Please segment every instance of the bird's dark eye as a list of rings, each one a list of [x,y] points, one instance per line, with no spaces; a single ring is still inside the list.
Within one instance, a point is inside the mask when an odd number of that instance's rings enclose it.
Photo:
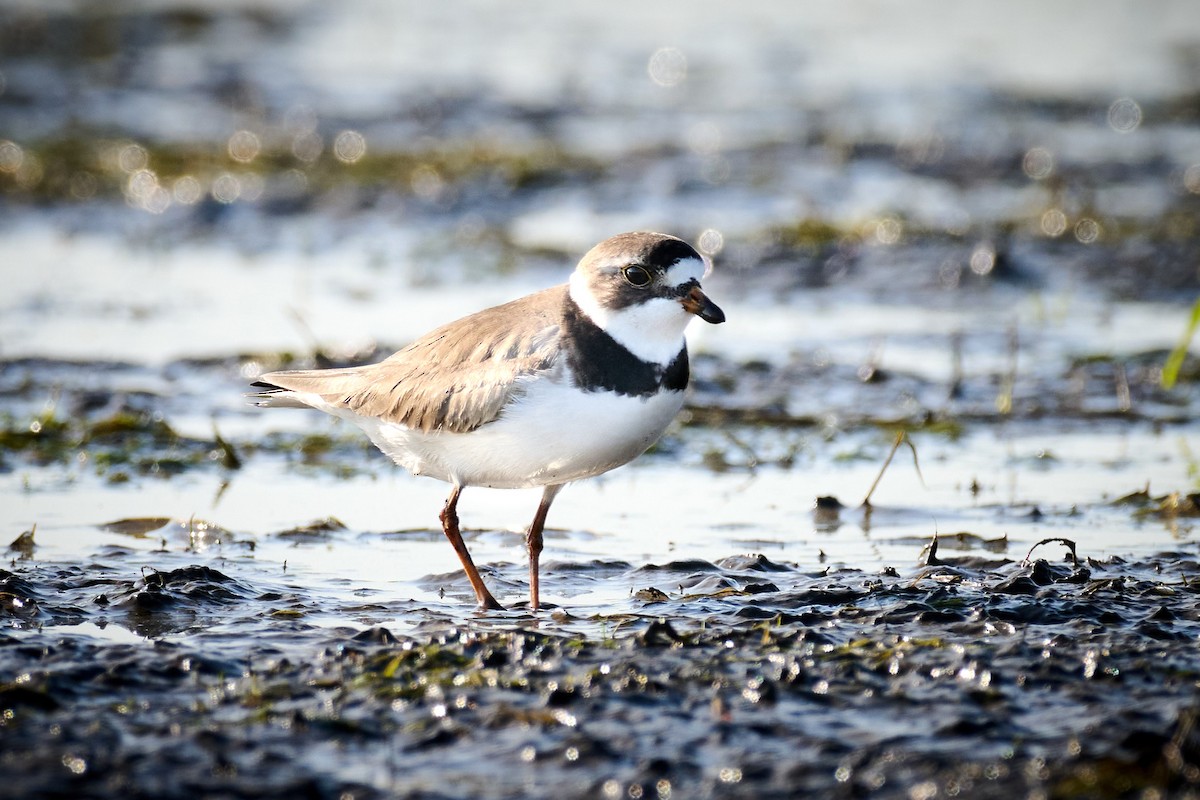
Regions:
[[[640,288],[646,286],[651,282],[652,278],[651,274],[646,268],[639,265],[631,265],[623,268],[622,275],[626,282],[632,286]]]

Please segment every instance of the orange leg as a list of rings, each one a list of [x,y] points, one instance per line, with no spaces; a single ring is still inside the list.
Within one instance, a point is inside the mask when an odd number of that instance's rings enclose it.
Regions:
[[[480,609],[503,610],[503,606],[492,596],[475,566],[460,532],[456,506],[462,487],[455,484],[440,515],[444,533],[455,550],[475,593]]]
[[[527,548],[529,556],[529,573],[531,608],[534,612],[539,609],[539,564],[540,554],[543,548],[543,531],[546,518],[550,507],[556,495],[562,489],[562,484],[546,486],[540,503],[534,518],[527,533]]]

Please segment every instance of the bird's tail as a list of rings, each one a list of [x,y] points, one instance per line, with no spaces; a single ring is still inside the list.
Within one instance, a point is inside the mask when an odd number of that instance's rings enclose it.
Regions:
[[[332,369],[275,371],[263,374],[251,385],[260,391],[247,395],[255,405],[262,407],[303,408],[308,407],[329,411],[328,404],[338,405],[337,400],[360,391],[370,368],[353,367]]]
[[[256,381],[250,385],[258,391],[245,394],[254,406],[266,408],[306,408],[310,406],[305,403],[291,390],[276,385],[266,381]]]

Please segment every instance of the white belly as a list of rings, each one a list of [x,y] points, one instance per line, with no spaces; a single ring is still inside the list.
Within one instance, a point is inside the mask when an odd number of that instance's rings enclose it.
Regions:
[[[594,476],[629,462],[655,443],[683,405],[683,392],[668,392],[645,399],[602,392],[584,393],[568,385],[539,381],[532,385],[527,394],[506,408],[500,418],[469,433],[423,432],[373,418],[348,417],[365,431],[378,448],[412,472],[463,485],[503,488],[524,488],[562,483]]]

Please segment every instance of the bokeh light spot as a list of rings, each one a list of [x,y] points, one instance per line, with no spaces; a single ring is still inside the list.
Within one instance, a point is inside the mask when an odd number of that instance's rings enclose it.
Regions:
[[[86,760],[80,757],[66,754],[61,759],[63,766],[67,768],[70,772],[76,775],[81,775],[86,773],[88,766]]]
[[[895,217],[886,217],[876,222],[874,233],[876,240],[880,243],[886,245],[893,245],[900,241],[903,231],[903,226],[899,219]]]
[[[84,171],[73,173],[70,179],[69,190],[72,197],[78,200],[84,200],[92,198],[96,193],[99,184],[97,179],[92,173]]]
[[[227,150],[230,157],[240,163],[248,163],[254,160],[260,152],[261,147],[259,139],[253,132],[245,130],[239,130],[230,137],[227,144]]]
[[[933,781],[926,781],[915,785],[909,790],[908,795],[911,800],[931,800],[937,797],[938,793],[938,785]]]
[[[1121,98],[1114,101],[1110,106],[1108,112],[1108,122],[1111,128],[1120,133],[1130,133],[1139,127],[1143,118],[1142,109],[1132,98]]]
[[[0,143],[0,172],[9,173],[16,173],[21,166],[24,159],[24,152],[22,148],[14,142],[7,140],[2,140]]]
[[[157,176],[151,171],[144,168],[131,174],[126,183],[127,194],[133,199],[139,201],[145,199],[158,185]]]
[[[161,186],[156,186],[146,198],[142,207],[147,211],[154,214],[160,214],[166,211],[170,206],[172,202],[172,198],[171,193]]]
[[[134,142],[122,146],[117,155],[117,163],[120,170],[130,174],[135,173],[146,168],[149,160],[147,150]]]
[[[1050,176],[1053,172],[1055,164],[1053,154],[1045,148],[1035,147],[1027,151],[1022,162],[1022,169],[1028,177],[1034,180],[1041,180]]]
[[[717,254],[723,249],[724,243],[724,238],[720,231],[711,228],[703,231],[697,239],[697,247],[702,254],[712,256]]]
[[[235,202],[239,197],[241,193],[241,184],[237,177],[228,173],[222,173],[212,182],[211,192],[213,199],[222,204],[227,204]]]
[[[21,163],[15,174],[15,178],[19,186],[26,189],[31,189],[40,183],[44,176],[44,169],[41,160],[35,155],[31,153],[25,153]]]
[[[175,180],[172,187],[172,195],[175,201],[183,205],[192,205],[200,201],[203,196],[203,188],[198,180],[192,176],[186,175]]]
[[[994,246],[989,243],[982,243],[973,252],[970,258],[969,263],[971,271],[980,276],[985,276],[991,273],[995,265],[997,255]]]
[[[333,145],[333,152],[336,158],[343,163],[352,164],[360,160],[366,154],[366,142],[364,137],[356,131],[350,130],[344,130],[336,135]]]
[[[301,195],[307,192],[309,187],[309,181],[308,177],[302,170],[296,169],[290,169],[283,173],[280,177],[278,184],[286,194]]]
[[[169,207],[172,201],[171,193],[161,186],[157,175],[149,169],[141,169],[130,175],[126,182],[125,189],[126,199],[129,205],[156,214],[161,214]]]
[[[1075,237],[1081,243],[1086,244],[1090,244],[1098,240],[1102,234],[1102,228],[1098,222],[1089,218],[1083,218],[1076,223],[1074,230]]]
[[[954,289],[958,287],[961,281],[962,271],[961,265],[958,261],[951,259],[945,259],[940,265],[938,271],[938,284],[944,288],[949,289]]]
[[[648,66],[648,74],[652,81],[658,85],[667,88],[675,87],[683,82],[687,76],[687,59],[681,51],[672,47],[665,47],[658,50],[651,56]]]
[[[296,134],[293,139],[291,148],[294,156],[302,162],[307,163],[315,162],[323,151],[324,143],[320,135],[311,131]]]
[[[251,202],[256,201],[261,197],[265,188],[265,181],[262,176],[255,173],[250,173],[238,176],[238,180],[240,185],[239,200]]]
[[[1183,178],[1183,185],[1191,194],[1200,194],[1200,164],[1193,164],[1185,170]]]
[[[425,200],[436,201],[441,195],[445,186],[444,180],[435,168],[423,163],[414,170],[410,179],[410,185],[415,195]]]
[[[743,775],[741,768],[727,767],[721,769],[718,774],[718,778],[722,783],[731,784],[739,783],[742,779]]]
[[[1064,212],[1056,208],[1052,208],[1043,213],[1040,223],[1042,231],[1048,236],[1056,238],[1066,232],[1068,225],[1068,221]]]

